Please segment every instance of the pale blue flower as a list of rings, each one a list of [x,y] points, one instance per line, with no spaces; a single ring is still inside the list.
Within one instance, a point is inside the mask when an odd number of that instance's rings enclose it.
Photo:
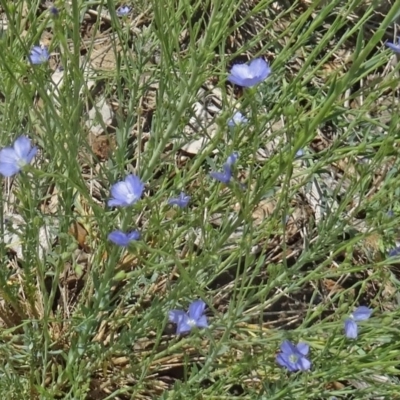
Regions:
[[[394,52],[400,54],[400,35],[397,39],[397,44],[395,40],[394,44],[393,42],[387,42],[385,43],[387,47],[388,47]]]
[[[29,61],[34,65],[38,65],[47,62],[50,56],[48,52],[48,51],[47,47],[35,46],[34,46],[31,51],[29,57]]]
[[[309,351],[309,346],[304,343],[299,343],[296,345],[287,340],[285,340],[280,347],[281,351],[276,357],[277,363],[292,372],[299,371],[305,371],[310,369],[311,363],[306,357]]]
[[[250,62],[250,64],[237,64],[232,67],[230,74],[227,79],[231,82],[239,86],[246,87],[250,87],[255,85],[263,81],[270,75],[271,71],[269,64],[265,60],[261,58],[257,58]]]
[[[232,154],[228,156],[226,163],[227,165],[232,166],[235,162],[236,164],[236,162],[239,157],[239,153],[237,152],[233,152]]]
[[[177,335],[191,331],[193,327],[202,328],[208,327],[207,319],[204,312],[206,305],[202,300],[196,300],[191,303],[189,307],[188,313],[181,310],[173,310],[169,311],[169,321],[176,324],[177,328],[176,333]]]
[[[350,315],[348,319],[346,319],[344,324],[345,336],[350,339],[356,339],[358,336],[358,327],[357,322],[362,321],[369,319],[373,311],[373,310],[365,306],[360,306]]]
[[[400,255],[400,246],[398,246],[393,249],[389,251],[389,257],[394,257]]]
[[[52,5],[49,9],[50,13],[51,14],[53,18],[57,18],[59,15],[59,11],[57,7],[53,6]]]
[[[229,183],[232,177],[232,168],[233,164],[238,160],[239,154],[238,152],[233,152],[227,159],[226,163],[223,166],[223,172],[214,171],[210,172],[210,176],[215,179],[225,184]]]
[[[144,183],[140,179],[140,178],[134,175],[128,175],[124,181],[119,182],[115,184],[111,188],[111,192],[112,198],[108,202],[108,206],[112,207],[119,206],[123,207],[132,205],[138,201],[142,195],[144,188]]]
[[[118,8],[117,12],[117,16],[124,16],[128,14],[131,10],[132,9],[128,6],[122,6]]]
[[[0,150],[0,173],[4,176],[9,177],[14,175],[20,171],[24,166],[29,164],[37,153],[37,147],[32,147],[31,141],[28,137],[24,136],[19,136],[14,143],[13,147],[7,147]]]
[[[231,127],[233,127],[237,125],[244,124],[248,122],[248,119],[240,112],[238,110],[228,122],[228,126]]]
[[[122,247],[127,247],[132,241],[136,241],[140,239],[140,234],[139,232],[135,230],[128,232],[124,232],[120,230],[115,230],[108,235],[108,239],[115,244]]]
[[[295,154],[295,158],[299,158],[303,156],[304,156],[305,153],[303,149],[299,149]]]
[[[214,171],[210,172],[210,176],[216,180],[221,182],[225,184],[228,184],[230,181],[232,177],[232,171],[230,166],[226,164],[224,164],[223,167],[223,172]]]
[[[181,192],[179,196],[179,197],[169,199],[168,202],[169,205],[176,205],[181,208],[183,208],[187,206],[191,198],[192,197],[184,194],[186,193]]]

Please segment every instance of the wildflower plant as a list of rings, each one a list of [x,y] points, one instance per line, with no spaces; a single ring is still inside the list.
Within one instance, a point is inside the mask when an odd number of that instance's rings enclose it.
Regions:
[[[400,2],[309,1],[308,8],[298,2],[237,2],[230,0],[206,3],[201,1],[53,2],[60,10],[56,17],[43,1],[17,2],[1,0],[2,22],[0,69],[0,173],[17,179],[1,179],[0,267],[0,394],[6,399],[39,398],[77,400],[92,398],[203,398],[294,399],[397,398],[399,385],[397,327],[399,317],[397,259],[387,255],[398,241],[400,220],[398,138],[399,116],[397,67],[391,50],[385,50],[400,8]],[[131,8],[132,18],[112,19],[120,6]],[[357,301],[369,307],[347,311],[349,305]],[[392,218],[382,217],[387,210],[395,210]],[[102,133],[93,129],[98,120]]]

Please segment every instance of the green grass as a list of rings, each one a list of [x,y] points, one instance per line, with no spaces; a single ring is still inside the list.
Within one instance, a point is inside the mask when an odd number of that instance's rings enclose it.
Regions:
[[[133,12],[126,18],[117,18],[114,1],[73,1],[71,5],[56,3],[61,13],[55,21],[40,1],[0,1],[8,26],[0,38],[0,147],[10,146],[19,135],[27,134],[40,149],[33,164],[11,180],[3,178],[1,237],[13,230],[19,244],[0,243],[0,393],[4,399],[331,399],[397,399],[399,380],[399,331],[398,262],[387,256],[399,237],[400,210],[397,155],[399,143],[399,69],[396,57],[383,43],[392,37],[400,0],[379,14],[383,2],[343,1],[278,2],[162,0],[132,2]],[[272,75],[255,88],[238,92],[225,82],[232,64],[259,56],[271,61]],[[210,327],[181,337],[175,335],[175,327],[168,322],[168,310],[186,308],[195,299],[205,300]],[[147,183],[143,198],[127,210],[106,207],[110,186],[130,173],[136,173]],[[114,121],[103,136],[106,151],[99,157],[85,123],[89,110],[102,94],[115,109]],[[284,339],[310,344],[311,371],[290,373],[277,365],[275,357]],[[361,323],[357,341],[344,338],[343,321],[360,304],[375,309],[371,319]],[[94,67],[89,80],[83,63],[104,47],[94,40],[110,36],[106,45],[115,56],[112,68]],[[232,151],[240,152],[233,183],[227,187],[210,179],[209,172],[220,168]],[[106,240],[108,233],[115,229],[139,228],[143,238],[124,251]],[[46,33],[51,33],[51,61],[37,67],[26,62],[29,51]],[[192,197],[188,209],[180,210],[168,206],[167,200],[183,190]],[[250,119],[247,125],[228,130],[227,122],[237,108]],[[181,152],[184,145],[201,138],[210,139],[195,155]],[[63,85],[57,89],[50,81],[57,64],[64,66]],[[210,110],[211,120],[200,120],[193,110],[202,103]],[[306,152],[302,159],[294,159],[299,148]],[[198,127],[190,131],[189,124],[197,120]],[[50,245],[38,233],[50,235]],[[79,224],[84,236],[73,233]],[[19,215],[23,222],[8,222]]]

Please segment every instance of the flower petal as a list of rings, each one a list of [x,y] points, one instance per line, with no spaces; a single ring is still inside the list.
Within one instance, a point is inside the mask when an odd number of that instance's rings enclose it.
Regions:
[[[296,354],[297,350],[297,349],[294,344],[287,340],[286,340],[281,344],[280,348],[282,352],[283,353],[289,355]]]
[[[32,64],[36,64],[40,63],[41,46],[34,46],[31,50],[29,57],[29,59]]]
[[[197,318],[196,324],[198,328],[206,328],[210,325],[208,325],[207,317],[204,315],[202,315],[198,320]]]
[[[18,157],[14,149],[9,147],[7,147],[0,150],[0,162],[5,163],[13,163],[13,164],[18,162]]]
[[[25,159],[26,163],[29,164],[32,160],[36,154],[38,150],[37,146],[33,147],[27,155]]]
[[[122,6],[118,8],[117,13],[118,16],[122,16],[127,15],[130,11],[130,7],[126,6]]]
[[[244,64],[235,64],[231,69],[231,76],[239,80],[244,80],[249,78],[252,76],[251,73],[249,66],[249,65],[242,63]]]
[[[400,53],[400,45],[398,44],[396,44],[391,42],[387,42],[384,44],[394,52],[396,53]]]
[[[289,355],[288,355],[284,353],[279,353],[276,357],[276,361],[279,365],[288,369],[289,371],[294,372],[297,370],[297,369],[293,363],[291,361],[290,363]]]
[[[228,170],[230,175],[231,173],[231,169],[230,167],[236,162],[239,157],[239,153],[237,152],[233,152],[232,154],[228,156],[227,160],[225,165],[229,167],[230,168],[226,168],[224,167],[225,172],[228,172]]]
[[[180,207],[181,205],[181,199],[179,198],[172,198],[168,200],[168,204],[171,205],[176,205]]]
[[[300,370],[304,371],[309,370],[311,366],[311,362],[305,357],[300,357],[297,363],[297,367],[298,366]]]
[[[188,314],[190,318],[196,320],[196,321],[203,315],[206,305],[207,304],[203,301],[201,300],[195,300],[197,301],[193,301],[189,306]]]
[[[286,358],[283,353],[279,353],[276,357],[276,361],[279,365],[283,367],[288,368],[288,367],[287,363]]]
[[[186,194],[182,192],[181,192],[179,196],[179,197],[169,199],[168,202],[169,205],[176,205],[182,208],[186,207],[188,204],[191,198],[191,196],[184,195]]]
[[[20,171],[20,166],[18,162],[18,157],[14,149],[9,147],[7,147],[1,150],[0,151],[0,173],[4,176],[9,177],[16,174],[16,173]]]
[[[305,356],[308,354],[309,350],[309,345],[301,342],[297,344],[296,348],[299,353]]]
[[[0,162],[0,174],[1,174],[6,177],[10,177],[14,175],[20,171],[20,169],[16,164]]]
[[[39,46],[34,46],[31,50],[31,51],[28,57],[29,61],[34,65],[41,64],[47,61],[49,57],[49,55],[47,47],[42,48]]]
[[[228,184],[230,181],[231,177],[230,175],[226,175],[226,173],[219,172],[215,171],[211,171],[213,172],[210,172],[210,176],[214,179],[221,182],[225,184]]]
[[[108,239],[115,244],[119,246],[125,247],[128,246],[128,245],[130,241],[126,233],[123,232],[119,230],[117,230],[112,232],[108,235]]]
[[[111,195],[116,199],[123,200],[125,201],[126,199],[130,194],[129,188],[125,182],[121,181],[122,182],[118,182],[111,187]]]
[[[369,319],[373,311],[373,310],[365,306],[359,306],[352,314],[353,319],[356,321],[361,321]]]
[[[299,149],[295,154],[295,158],[299,158],[303,156],[305,153],[303,149]]]
[[[144,188],[144,184],[137,175],[128,175],[125,180],[125,182],[130,193],[134,195],[139,199],[142,195]]]
[[[178,324],[180,320],[186,316],[186,314],[184,311],[180,310],[171,310],[168,315],[169,317],[169,321],[173,323]]]
[[[140,239],[140,235],[141,236],[139,231],[135,230],[133,231],[131,231],[127,233],[127,237],[130,242],[132,241],[136,241]]]
[[[190,332],[192,328],[192,325],[188,324],[188,317],[185,313],[184,316],[178,321],[177,326],[176,334],[178,335],[183,333]]]
[[[350,319],[346,319],[344,324],[345,336],[350,339],[356,339],[358,335],[358,327],[355,321],[349,318]]]
[[[247,123],[248,121],[248,120],[241,112],[237,111],[229,121],[228,119],[228,126],[233,127],[237,125],[239,125],[243,123]]]
[[[18,158],[24,160],[25,160],[29,153],[31,149],[31,141],[28,137],[24,136],[21,136],[15,140],[13,147],[15,151]]]
[[[388,257],[394,257],[400,255],[400,246],[399,246],[389,251],[388,255],[390,256]]]
[[[107,205],[110,207],[121,207],[130,205],[126,202],[126,201],[113,198],[109,200],[108,199]]]
[[[252,61],[249,65],[249,69],[250,69],[253,76],[257,76],[261,82],[263,80],[269,75],[270,71],[269,64],[262,58],[257,58]]]

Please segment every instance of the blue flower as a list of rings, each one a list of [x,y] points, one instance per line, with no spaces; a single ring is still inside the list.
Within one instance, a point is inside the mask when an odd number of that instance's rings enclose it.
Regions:
[[[140,179],[140,178],[134,175],[128,175],[124,181],[119,182],[115,184],[111,187],[111,192],[112,198],[108,202],[108,206],[112,207],[117,206],[129,206],[135,203],[139,200],[142,195],[144,188],[144,183]]]
[[[397,43],[395,42],[386,42],[386,46],[390,48],[393,52],[400,54],[400,35],[397,39]]]
[[[134,230],[126,233],[120,230],[115,230],[108,235],[108,239],[115,244],[122,247],[127,247],[132,241],[136,241],[140,239],[140,234],[138,231]]]
[[[389,254],[389,257],[394,257],[400,255],[400,246],[395,247],[394,249],[390,250],[388,254]]]
[[[245,117],[244,117],[242,113],[238,111],[237,113],[236,111],[232,118],[228,121],[228,125],[229,127],[233,127],[237,125],[239,125],[243,123],[247,123],[248,121],[249,120]]]
[[[128,6],[122,6],[118,8],[117,12],[117,16],[124,16],[128,14],[131,10],[132,9]]]
[[[202,328],[208,327],[207,319],[204,312],[206,305],[202,300],[197,300],[192,302],[189,306],[188,314],[181,310],[173,310],[169,311],[169,321],[176,324],[177,326],[176,334],[178,335],[183,333],[190,332],[193,327]]]
[[[350,339],[356,339],[358,336],[358,327],[357,322],[367,320],[369,319],[372,313],[371,309],[365,306],[360,306],[350,315],[348,319],[346,319],[344,324],[345,336]]]
[[[19,136],[14,143],[13,147],[7,147],[1,150],[0,151],[0,173],[4,176],[9,177],[14,175],[20,171],[23,167],[31,162],[37,151],[37,147],[32,147],[30,139],[25,136]]]
[[[255,85],[263,81],[270,75],[271,71],[269,65],[265,60],[261,58],[257,58],[250,62],[250,64],[237,64],[232,67],[230,74],[227,79],[232,83],[244,87],[250,87]]]
[[[172,198],[168,200],[168,204],[171,205],[176,205],[181,208],[183,208],[187,206],[191,198],[191,197],[182,192],[181,192],[178,198]]]
[[[303,156],[305,153],[303,149],[299,149],[295,154],[295,158],[299,158]]]
[[[210,176],[216,180],[221,182],[225,184],[228,184],[230,181],[232,177],[232,171],[230,166],[226,164],[224,164],[223,167],[223,172],[214,171],[210,172]]]
[[[232,177],[232,168],[231,170],[232,165],[236,162],[239,156],[239,152],[233,152],[228,158],[226,162],[223,166],[223,172],[214,171],[210,172],[210,176],[215,179],[225,184],[229,183]]]
[[[52,16],[53,17],[55,18],[59,16],[59,11],[57,7],[53,6],[52,5],[49,9],[49,11]]]
[[[276,360],[279,365],[286,368],[291,372],[300,371],[298,370],[304,371],[309,370],[311,366],[311,363],[306,357],[309,351],[309,346],[304,343],[299,343],[295,346],[294,344],[287,340],[285,340],[280,347],[281,351],[276,357]]]
[[[34,65],[38,65],[47,62],[50,56],[48,52],[48,51],[47,47],[35,46],[34,46],[31,51],[29,57],[29,61]]]
[[[231,166],[236,162],[239,157],[239,153],[237,152],[233,152],[232,154],[228,156],[226,163],[227,165]]]

